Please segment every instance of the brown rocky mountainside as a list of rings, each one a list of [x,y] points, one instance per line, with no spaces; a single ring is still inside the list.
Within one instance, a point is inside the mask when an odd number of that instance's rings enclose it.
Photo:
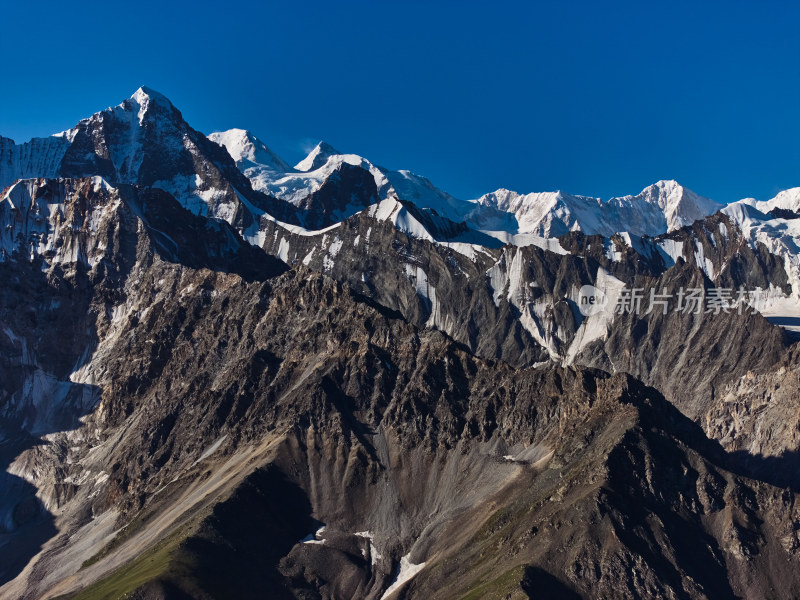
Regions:
[[[17,251],[0,263],[0,457],[4,471],[0,499],[0,597],[17,598],[571,598],[784,598],[800,596],[800,511],[796,489],[706,437],[710,428],[692,421],[661,393],[629,374],[554,363],[522,367],[476,353],[469,343],[420,324],[349,285],[298,263],[291,268],[249,244],[228,224],[191,215],[168,193],[131,186],[106,187],[95,179],[30,180],[14,187],[11,235]],[[754,384],[736,396],[750,406],[758,395]],[[785,383],[784,413],[791,412],[792,383]],[[785,371],[761,376],[781,386]],[[756,320],[768,340],[774,327]],[[739,420],[747,433],[760,425]],[[543,252],[542,265],[558,259]]]

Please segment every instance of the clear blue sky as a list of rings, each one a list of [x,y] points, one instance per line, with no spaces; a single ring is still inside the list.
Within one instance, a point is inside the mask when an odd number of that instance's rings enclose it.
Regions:
[[[388,167],[415,170],[458,197],[469,198],[502,186],[525,192],[557,189],[602,197],[634,193],[658,179],[676,179],[700,193],[724,202],[750,195],[764,200],[782,188],[800,186],[800,7],[795,2],[450,2],[446,3],[242,2],[27,2],[4,2],[0,42],[3,70],[0,94],[0,134],[22,141],[71,127],[78,119],[123,100],[143,84],[167,94],[194,127],[206,133],[232,127],[248,128],[292,163],[319,139]]]

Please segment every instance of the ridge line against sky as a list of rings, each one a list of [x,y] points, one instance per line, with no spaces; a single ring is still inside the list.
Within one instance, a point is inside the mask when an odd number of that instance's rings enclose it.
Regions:
[[[686,1],[650,7],[631,2],[548,4],[494,3],[490,9],[474,4],[370,4],[360,2],[334,6],[314,2],[302,7],[244,2],[224,9],[208,2],[143,3],[133,19],[127,8],[92,2],[69,6],[48,1],[5,6],[9,23],[37,22],[37,30],[59,35],[36,35],[27,27],[8,27],[0,40],[0,52],[15,59],[5,63],[7,88],[0,98],[0,134],[22,142],[70,128],[80,119],[120,102],[144,84],[168,96],[192,126],[205,133],[237,127],[251,131],[292,165],[320,139],[390,169],[410,169],[459,198],[473,198],[502,187],[525,193],[560,189],[571,194],[606,198],[634,194],[659,179],[673,179],[700,194],[724,203],[750,196],[764,201],[783,189],[800,185],[800,38],[795,32],[800,6],[788,3],[710,2],[696,7]]]

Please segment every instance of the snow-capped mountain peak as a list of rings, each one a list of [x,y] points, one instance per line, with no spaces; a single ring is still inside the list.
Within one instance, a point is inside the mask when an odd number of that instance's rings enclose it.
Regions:
[[[696,194],[672,180],[664,180],[647,187],[638,194],[611,199],[605,202],[598,198],[572,195],[561,191],[522,194],[502,188],[483,196],[474,202],[482,208],[470,215],[469,220],[484,229],[491,228],[489,224],[493,222],[495,228],[517,227],[513,233],[532,234],[544,237],[556,237],[571,231],[579,230],[589,234],[610,235],[617,232],[626,231],[638,235],[656,235],[677,229],[716,212],[722,205]],[[506,213],[506,220],[511,219],[511,223],[504,224],[498,213]]]
[[[259,167],[278,172],[287,172],[293,170],[284,160],[269,148],[259,139],[247,130],[234,128],[226,131],[212,133],[208,135],[209,139],[224,147],[242,170],[254,167]]]
[[[556,237],[577,229],[594,234],[598,228],[597,221],[603,210],[598,199],[571,195],[558,191],[521,194],[515,191],[502,188],[476,199],[475,203],[480,207],[469,216],[469,222],[484,230],[505,230],[515,234],[531,234],[543,237]]]
[[[146,86],[141,86],[130,98],[128,102],[134,104],[133,109],[138,111],[137,114],[140,126],[142,124],[148,112],[155,108],[157,112],[161,112],[169,114],[176,110],[174,106],[168,98],[162,94]],[[120,107],[124,109],[129,108],[125,102]]]
[[[566,195],[561,190],[545,192],[537,192],[524,194],[504,188],[500,188],[477,199],[475,202],[480,205],[495,208],[502,211],[512,213],[516,213],[546,206],[554,206],[559,200],[563,200]]]
[[[297,171],[306,172],[312,171],[318,169],[327,163],[332,156],[343,154],[324,141],[320,141],[308,155],[294,167]]]
[[[344,154],[322,141],[293,168],[246,129],[232,129],[204,136],[189,127],[173,104],[161,93],[144,86],[119,105],[95,114],[59,137],[38,140],[19,146],[8,140],[0,140],[0,184],[4,187],[23,177],[87,176],[97,173],[113,183],[130,183],[161,188],[173,194],[188,210],[253,227],[268,204],[280,219],[313,227],[330,225],[330,219],[346,218],[373,202],[390,199],[413,204],[428,218],[444,218],[455,224],[465,222],[469,227],[509,243],[524,243],[521,234],[552,238],[577,230],[590,234],[610,235],[620,231],[652,236],[671,231],[716,212],[722,206],[692,192],[674,181],[659,181],[636,194],[606,201],[558,191],[522,194],[503,188],[472,201],[462,201],[435,187],[429,180],[410,171],[385,169],[356,154]],[[793,206],[791,192],[779,202]],[[305,220],[312,208],[320,214]],[[252,209],[240,203],[243,196]],[[233,161],[227,159],[221,145]]]
[[[153,103],[158,105],[171,107],[173,106],[170,100],[162,94],[146,86],[141,86],[132,94],[131,99],[142,105]]]
[[[226,149],[244,175],[250,180],[253,189],[266,193],[299,207],[308,198],[315,193],[334,175],[341,172],[345,165],[360,168],[372,175],[379,190],[386,188],[389,184],[378,169],[365,159],[356,155],[340,153],[327,143],[320,142],[310,154],[294,168],[290,166],[257,138],[247,131],[238,128],[226,131],[209,134],[208,138]]]
[[[775,208],[797,212],[800,208],[800,187],[796,187],[781,191],[772,199],[765,201],[759,201],[753,198],[746,198],[738,202],[747,204],[756,208],[763,213],[767,213]]]
[[[622,198],[609,200],[609,202],[617,202],[620,206],[628,202],[632,207],[642,202],[656,206],[661,210],[666,221],[667,231],[673,231],[716,212],[721,209],[723,205],[707,198],[701,196],[683,186],[674,180],[661,180],[643,189],[637,196],[626,196]]]

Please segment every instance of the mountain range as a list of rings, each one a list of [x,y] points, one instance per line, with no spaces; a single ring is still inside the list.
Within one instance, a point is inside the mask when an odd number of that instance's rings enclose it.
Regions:
[[[321,142],[293,168],[246,129],[203,134],[193,129],[166,97],[144,86],[118,106],[96,113],[66,132],[20,144],[0,138],[0,598],[527,598],[782,598],[800,595],[800,412],[797,407],[800,312],[800,187],[763,202],[748,198],[724,206],[671,181],[659,181],[635,195],[605,200],[556,192],[520,194],[503,188],[471,200],[457,199],[418,174],[390,170]],[[613,310],[633,289],[643,298],[683,298],[684,291],[747,293],[747,302],[694,310]],[[581,293],[588,286],[610,302],[610,310],[586,312]]]

